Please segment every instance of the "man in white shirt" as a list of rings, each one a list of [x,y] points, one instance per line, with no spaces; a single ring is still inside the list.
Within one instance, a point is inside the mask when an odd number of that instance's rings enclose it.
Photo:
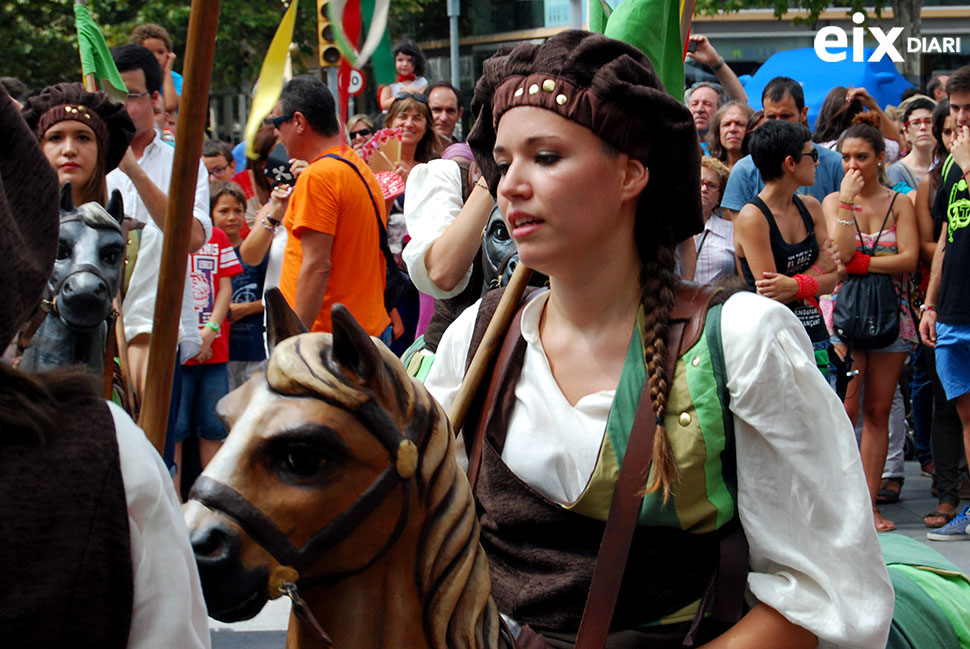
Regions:
[[[118,188],[124,200],[125,215],[144,227],[138,256],[123,304],[125,335],[128,341],[128,360],[135,391],[140,399],[144,394],[150,336],[153,326],[155,301],[161,257],[163,236],[174,154],[173,148],[162,142],[155,130],[153,107],[158,100],[161,86],[161,69],[151,51],[139,45],[123,45],[112,49],[112,55],[129,92],[126,109],[135,126],[136,134],[119,166],[107,176],[108,192]],[[194,219],[190,242],[190,252],[199,249],[211,236],[211,222],[208,212],[208,173],[200,161],[193,211]],[[181,306],[181,321],[180,338],[183,360],[194,355],[200,344],[190,290],[190,282],[186,281]]]

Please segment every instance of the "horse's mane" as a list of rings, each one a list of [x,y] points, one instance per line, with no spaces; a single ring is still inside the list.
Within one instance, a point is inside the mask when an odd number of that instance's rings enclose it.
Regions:
[[[375,425],[387,419],[374,416],[373,405],[380,407],[402,432],[419,447],[419,466],[415,478],[417,509],[424,511],[424,523],[418,542],[414,576],[418,593],[425,603],[423,624],[431,646],[442,649],[496,647],[498,640],[499,616],[491,596],[486,556],[479,543],[479,527],[470,488],[455,459],[454,434],[444,411],[421,383],[407,375],[399,359],[382,345],[378,345],[383,363],[380,374],[364,386],[332,356],[331,334],[306,334],[284,340],[274,350],[267,367],[267,380],[274,391],[291,396],[310,396],[353,412],[363,425],[376,434]]]
[[[122,231],[121,227],[117,220],[100,204],[96,202],[88,202],[77,207],[76,211],[80,216],[85,225],[92,228],[99,229],[111,229],[121,233]]]

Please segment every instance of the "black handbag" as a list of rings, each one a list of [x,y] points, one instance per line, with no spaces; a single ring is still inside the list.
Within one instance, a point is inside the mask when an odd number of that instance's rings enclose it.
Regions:
[[[851,275],[843,283],[837,295],[833,313],[833,327],[838,338],[849,347],[862,350],[878,349],[890,345],[899,335],[899,299],[890,275],[882,273],[869,273],[864,275]],[[866,250],[857,221],[855,223],[863,253],[873,256],[878,240],[888,221],[897,193],[893,198],[877,237],[870,250]]]
[[[411,285],[411,281],[408,275],[397,265],[389,248],[386,229],[380,216],[379,209],[370,187],[356,166],[350,161],[336,154],[328,154],[322,157],[331,158],[342,161],[353,169],[361,179],[369,196],[375,212],[379,229],[379,238],[380,248],[385,259],[386,269],[386,283],[383,296],[385,309],[389,312],[398,304]]]

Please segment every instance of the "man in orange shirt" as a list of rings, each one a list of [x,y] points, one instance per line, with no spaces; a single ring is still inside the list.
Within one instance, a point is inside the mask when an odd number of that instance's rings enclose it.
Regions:
[[[271,116],[277,134],[291,158],[310,161],[309,166],[300,174],[290,197],[284,220],[288,235],[279,287],[296,314],[314,331],[331,332],[331,307],[338,302],[345,305],[364,329],[371,335],[389,339],[390,320],[384,307],[385,261],[380,247],[378,218],[386,228],[387,216],[380,188],[374,175],[342,137],[332,94],[319,79],[303,75],[287,83]],[[263,227],[276,227],[268,221]]]

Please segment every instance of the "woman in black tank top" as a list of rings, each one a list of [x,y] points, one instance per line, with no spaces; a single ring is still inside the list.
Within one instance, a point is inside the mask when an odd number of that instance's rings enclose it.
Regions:
[[[838,282],[838,263],[818,201],[810,196],[795,196],[797,187],[814,184],[817,151],[810,138],[810,132],[804,125],[781,121],[769,121],[752,134],[750,143],[752,158],[766,184],[756,197],[742,208],[735,222],[735,243],[740,271],[750,290],[784,303],[793,311],[805,328],[816,351],[816,359],[823,373],[828,363],[826,349],[828,334],[817,301],[817,296],[829,293]]]

